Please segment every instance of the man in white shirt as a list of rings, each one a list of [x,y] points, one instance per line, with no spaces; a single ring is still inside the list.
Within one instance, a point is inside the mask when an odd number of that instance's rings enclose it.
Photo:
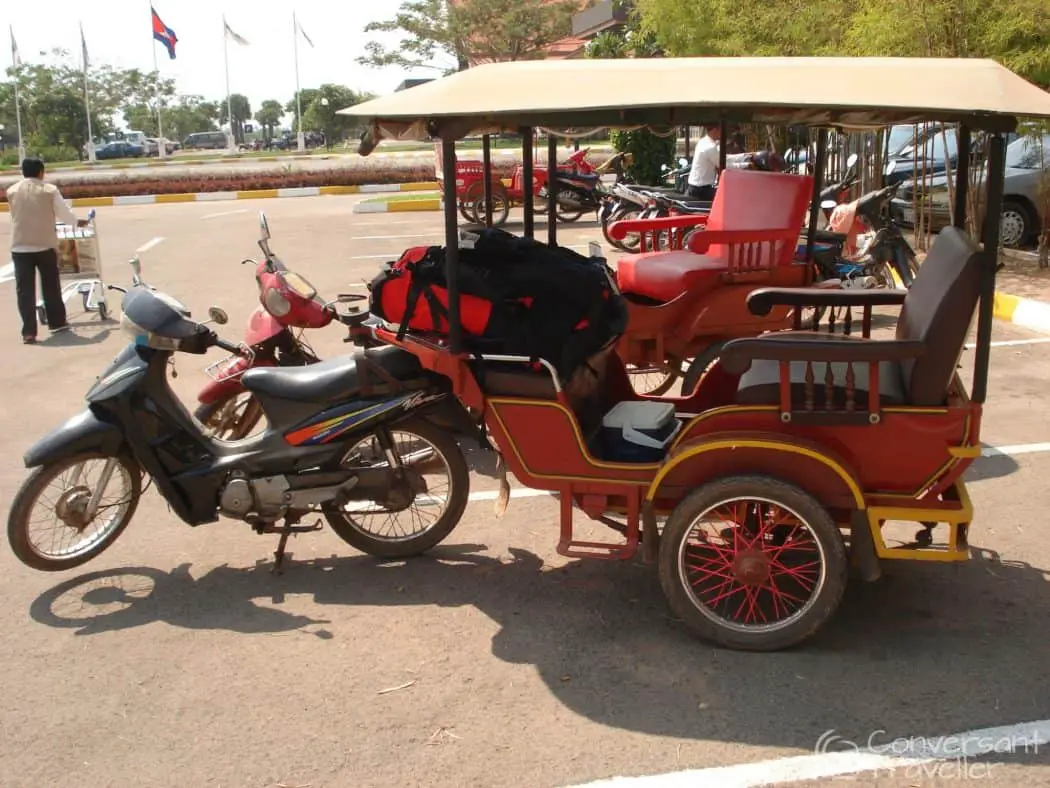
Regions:
[[[713,201],[718,177],[720,128],[716,126],[708,129],[706,135],[698,141],[694,153],[691,170],[688,180],[687,195],[695,199],[705,201]],[[751,163],[751,153],[726,155],[726,166],[734,168],[748,168]]]
[[[73,226],[83,226],[86,222],[78,221],[55,185],[43,182],[44,164],[40,159],[27,158],[22,161],[22,179],[6,190],[13,227],[11,256],[15,271],[17,302],[22,322],[22,339],[25,344],[35,344],[37,331],[36,302],[36,276],[39,272],[46,316],[52,333],[68,330],[66,309],[61,296],[61,287],[57,253],[59,241],[55,225],[59,222]]]

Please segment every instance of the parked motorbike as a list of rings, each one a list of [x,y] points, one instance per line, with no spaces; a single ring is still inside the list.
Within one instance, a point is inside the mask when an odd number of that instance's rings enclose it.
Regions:
[[[612,238],[608,228],[617,221],[644,218],[651,216],[655,207],[651,195],[659,195],[674,199],[689,200],[685,193],[690,166],[688,159],[680,158],[676,170],[663,165],[665,185],[659,186],[643,185],[622,181],[613,185],[609,196],[599,213],[599,219],[605,239],[611,245],[629,253],[639,252],[640,239],[635,233],[622,240]]]
[[[136,259],[132,288],[108,286],[123,293],[121,328],[131,339],[87,392],[87,408],[31,446],[23,461],[32,472],[13,499],[8,522],[8,539],[18,560],[35,570],[58,571],[82,565],[107,549],[129,524],[141,497],[143,476],[149,475],[172,510],[187,524],[196,526],[226,517],[246,522],[258,533],[280,534],[273,569],[280,569],[289,534],[321,529],[321,516],[313,525],[299,526],[301,519],[319,513],[339,536],[359,550],[381,557],[403,557],[424,552],[446,538],[461,518],[468,497],[469,472],[453,431],[476,429],[443,378],[423,369],[415,357],[393,346],[380,347],[357,358],[342,357],[300,369],[249,369],[240,382],[257,397],[269,426],[262,434],[232,443],[207,436],[171,390],[166,376],[177,352],[203,354],[213,347],[251,358],[251,349],[222,340],[207,324],[226,324],[226,313],[214,306],[206,322],[197,322],[179,301],[142,283]],[[420,529],[392,534],[374,530],[372,518],[389,527],[391,517],[409,509],[433,487],[422,475],[435,467],[446,476],[447,495],[430,497],[441,513],[413,512],[411,522],[429,521]],[[47,544],[37,543],[30,525],[39,506],[60,533]],[[422,447],[404,453],[402,441],[416,441]],[[121,489],[107,496],[112,481]]]
[[[199,405],[194,415],[214,437],[235,441],[247,437],[259,424],[262,414],[258,401],[241,383],[241,374],[254,367],[299,366],[316,363],[320,361],[303,335],[304,329],[321,329],[336,321],[352,327],[367,317],[367,312],[338,313],[333,306],[366,300],[365,294],[340,294],[335,301],[325,302],[319,297],[316,289],[304,277],[288,269],[269,247],[270,230],[264,213],[260,213],[262,261],[246,259],[241,262],[256,264],[255,276],[259,292],[260,306],[249,316],[243,340],[252,351],[251,358],[235,354],[206,367],[205,372],[213,379],[198,394]]]

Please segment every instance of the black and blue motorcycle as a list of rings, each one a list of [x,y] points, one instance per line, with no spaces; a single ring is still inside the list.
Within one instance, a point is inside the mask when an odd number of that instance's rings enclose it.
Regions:
[[[132,288],[108,287],[124,293],[121,327],[132,339],[86,393],[88,407],[30,447],[23,460],[33,471],[12,500],[7,532],[14,554],[29,568],[55,572],[84,564],[111,546],[132,519],[149,476],[177,516],[191,527],[213,522],[224,516],[248,523],[258,533],[280,534],[274,569],[280,568],[289,534],[320,529],[322,516],[340,537],[360,551],[384,558],[405,557],[428,551],[448,536],[462,517],[469,495],[469,472],[455,435],[477,435],[478,428],[451,392],[448,380],[422,368],[416,357],[394,346],[379,346],[305,367],[251,369],[243,374],[242,383],[257,399],[269,424],[264,432],[234,442],[212,438],[176,397],[166,378],[176,352],[203,354],[213,347],[244,355],[251,349],[222,340],[207,324],[226,324],[226,313],[213,306],[206,322],[195,322],[186,306],[142,282],[137,259]],[[313,525],[299,525],[303,518],[321,514]],[[408,527],[394,522],[401,513],[407,513]]]

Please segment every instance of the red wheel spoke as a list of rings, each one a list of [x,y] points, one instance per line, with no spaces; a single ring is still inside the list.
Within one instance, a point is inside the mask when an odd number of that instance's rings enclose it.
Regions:
[[[819,574],[820,561],[813,561],[796,567],[788,567],[778,562],[772,563],[770,567],[771,580],[778,575],[786,575],[794,579],[801,585],[809,584],[809,591],[816,583],[816,579]]]
[[[753,587],[746,587],[745,592],[748,602],[748,612],[745,621],[758,619],[764,622],[768,621],[760,603],[760,589]]]
[[[779,588],[773,583],[768,583],[762,587],[771,593],[780,597],[797,603],[801,605],[806,603],[807,599],[797,597]]]
[[[705,603],[709,606],[713,606],[737,593],[745,588],[745,587],[735,582],[727,583],[733,587],[730,590]]]
[[[686,566],[690,571],[702,573],[707,577],[716,577],[731,581],[735,581],[735,576],[730,572],[720,572],[715,570],[694,566]],[[693,582],[694,586],[695,585],[702,581],[703,577]]]

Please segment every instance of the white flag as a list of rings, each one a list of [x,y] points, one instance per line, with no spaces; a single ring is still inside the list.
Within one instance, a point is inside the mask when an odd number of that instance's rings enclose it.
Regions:
[[[22,65],[17,45],[13,31],[13,26],[10,26],[10,31],[13,67],[18,67]]]
[[[296,20],[296,24],[298,28],[298,32],[302,35],[306,42],[313,48],[315,47],[311,39],[307,35],[300,24]]]
[[[248,41],[233,31],[225,20],[224,18],[225,35],[237,43],[244,46],[249,45]]]

